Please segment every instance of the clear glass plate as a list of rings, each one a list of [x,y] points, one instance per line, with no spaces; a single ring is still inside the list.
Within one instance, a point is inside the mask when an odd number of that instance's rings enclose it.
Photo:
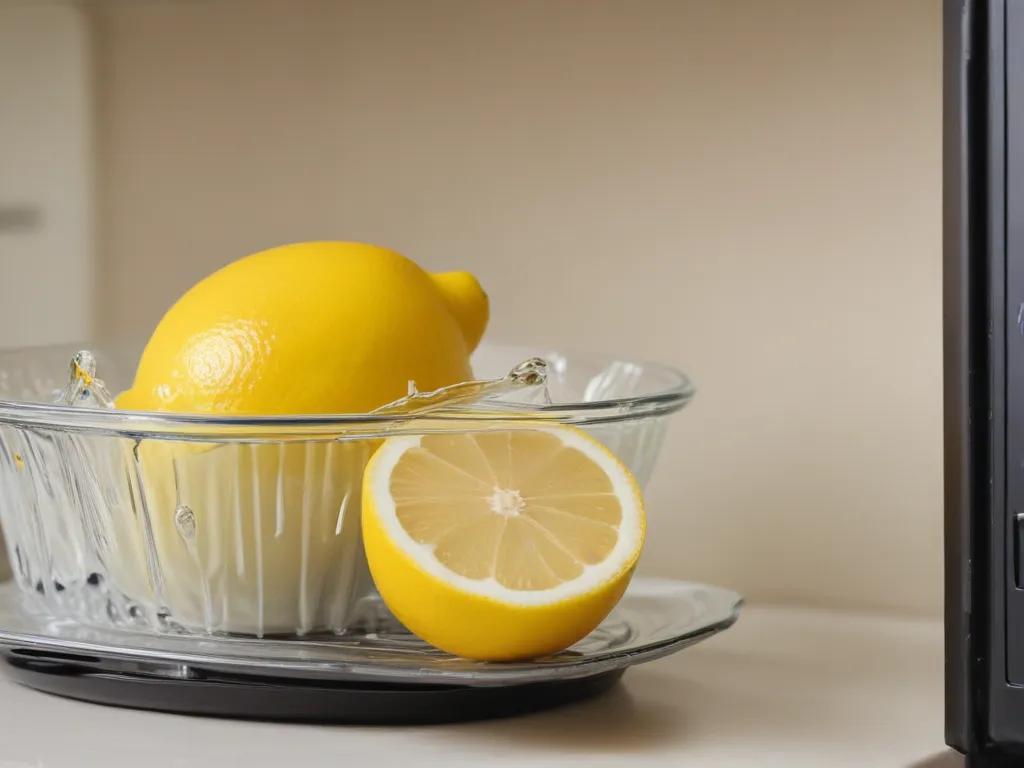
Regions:
[[[373,683],[498,686],[586,677],[660,658],[706,639],[734,624],[743,600],[737,593],[717,587],[671,580],[636,578],[613,613],[588,637],[562,654],[532,662],[491,664],[457,658],[436,650],[404,630],[376,597],[367,598],[359,608],[359,620],[347,634],[284,640],[221,637],[201,638],[86,626],[45,615],[12,584],[0,586],[0,645],[9,653],[22,653],[87,666],[101,666],[108,660],[136,663],[138,673],[183,678],[205,671]]]
[[[472,358],[476,379],[432,392],[415,392],[371,414],[245,417],[134,412],[100,406],[130,385],[141,345],[95,344],[89,350],[55,347],[0,352],[0,523],[16,585],[46,614],[101,628],[208,637],[244,634],[254,638],[354,630],[360,606],[375,595],[361,535],[361,484],[366,462],[382,437],[450,432],[510,431],[540,422],[570,423],[602,443],[628,467],[643,488],[654,468],[671,416],[687,404],[695,391],[686,377],[670,367],[595,355],[484,344]]]

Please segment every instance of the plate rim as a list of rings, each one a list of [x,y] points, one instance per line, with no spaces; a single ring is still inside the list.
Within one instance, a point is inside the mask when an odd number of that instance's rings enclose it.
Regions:
[[[132,638],[150,638],[162,636],[114,628],[82,627],[124,638],[124,646],[65,637],[45,631],[40,625],[37,633],[6,629],[0,625],[0,651],[8,656],[35,650],[74,662],[74,656],[143,663],[156,668],[181,666],[213,672],[246,673],[270,677],[332,681],[425,684],[482,687],[500,686],[585,677],[660,659],[703,641],[729,628],[738,620],[744,600],[738,592],[709,584],[657,577],[636,577],[622,600],[642,590],[707,591],[715,594],[725,608],[711,620],[696,622],[692,630],[624,650],[613,650],[584,657],[545,660],[541,663],[490,664],[468,661],[462,669],[415,665],[417,654],[410,651],[408,660],[382,662],[368,659],[309,660],[291,659],[284,668],[280,659],[224,654],[217,657],[208,651],[158,650],[130,644]],[[0,601],[18,599],[22,593],[15,583],[0,584]],[[215,642],[225,639],[183,636],[175,639]]]

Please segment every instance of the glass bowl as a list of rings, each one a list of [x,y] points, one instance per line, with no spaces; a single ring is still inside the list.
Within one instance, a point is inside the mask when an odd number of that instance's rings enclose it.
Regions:
[[[80,347],[51,347],[0,352],[0,521],[15,582],[48,614],[89,625],[166,633],[296,637],[321,632],[343,633],[358,622],[361,606],[374,602],[375,592],[361,544],[360,495],[363,466],[381,439],[395,434],[517,429],[539,420],[573,424],[607,445],[645,486],[655,465],[669,415],[686,405],[694,390],[684,375],[664,365],[629,362],[596,355],[485,345],[473,357],[474,374],[480,379],[500,379],[522,361],[538,356],[547,362],[546,397],[526,396],[524,389],[420,412],[294,417],[219,417],[135,412],[53,403],[67,381],[68,364]],[[98,372],[111,392],[128,387],[142,347],[85,345],[95,356]]]

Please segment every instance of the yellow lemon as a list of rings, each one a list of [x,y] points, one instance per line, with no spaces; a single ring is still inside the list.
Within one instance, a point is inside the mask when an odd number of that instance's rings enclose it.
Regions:
[[[243,415],[350,413],[366,412],[406,395],[410,380],[423,392],[473,378],[468,358],[485,332],[489,301],[474,277],[465,273],[430,275],[404,256],[382,247],[348,242],[309,242],[270,249],[232,263],[193,286],[164,316],[143,352],[132,388],[118,397],[115,404],[123,409]]]
[[[484,332],[488,317],[488,299],[473,276],[459,272],[431,275],[397,252],[359,243],[315,242],[279,247],[241,259],[197,283],[165,314],[145,348],[132,388],[117,397],[120,409],[240,415],[363,413],[407,395],[410,380],[425,391],[472,379],[469,357]],[[124,591],[135,597],[157,592],[176,622],[196,630],[264,635],[344,628],[359,561],[359,502],[363,470],[374,441],[223,444],[150,439],[127,451],[128,464],[138,464],[132,482],[149,515],[144,523],[132,515],[119,520],[110,570]],[[153,550],[159,573],[150,577],[146,551]]]
[[[409,630],[444,651],[472,659],[492,661],[538,658],[567,648],[594,630],[620,599],[634,571],[644,539],[645,515],[640,490],[633,476],[606,448],[579,430],[565,426],[534,426],[469,433],[448,433],[388,438],[369,462],[363,480],[363,539],[372,576],[385,603]]]

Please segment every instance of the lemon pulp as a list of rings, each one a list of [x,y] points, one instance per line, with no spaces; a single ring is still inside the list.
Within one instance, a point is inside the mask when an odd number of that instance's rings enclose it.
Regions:
[[[385,603],[410,630],[444,650],[466,657],[487,660],[532,658],[565,649],[593,630],[620,598],[632,575],[643,541],[645,521],[640,491],[630,472],[599,443],[570,427],[549,426],[470,433],[453,433],[392,438],[383,445],[368,465],[363,486],[364,540],[371,572]]]

